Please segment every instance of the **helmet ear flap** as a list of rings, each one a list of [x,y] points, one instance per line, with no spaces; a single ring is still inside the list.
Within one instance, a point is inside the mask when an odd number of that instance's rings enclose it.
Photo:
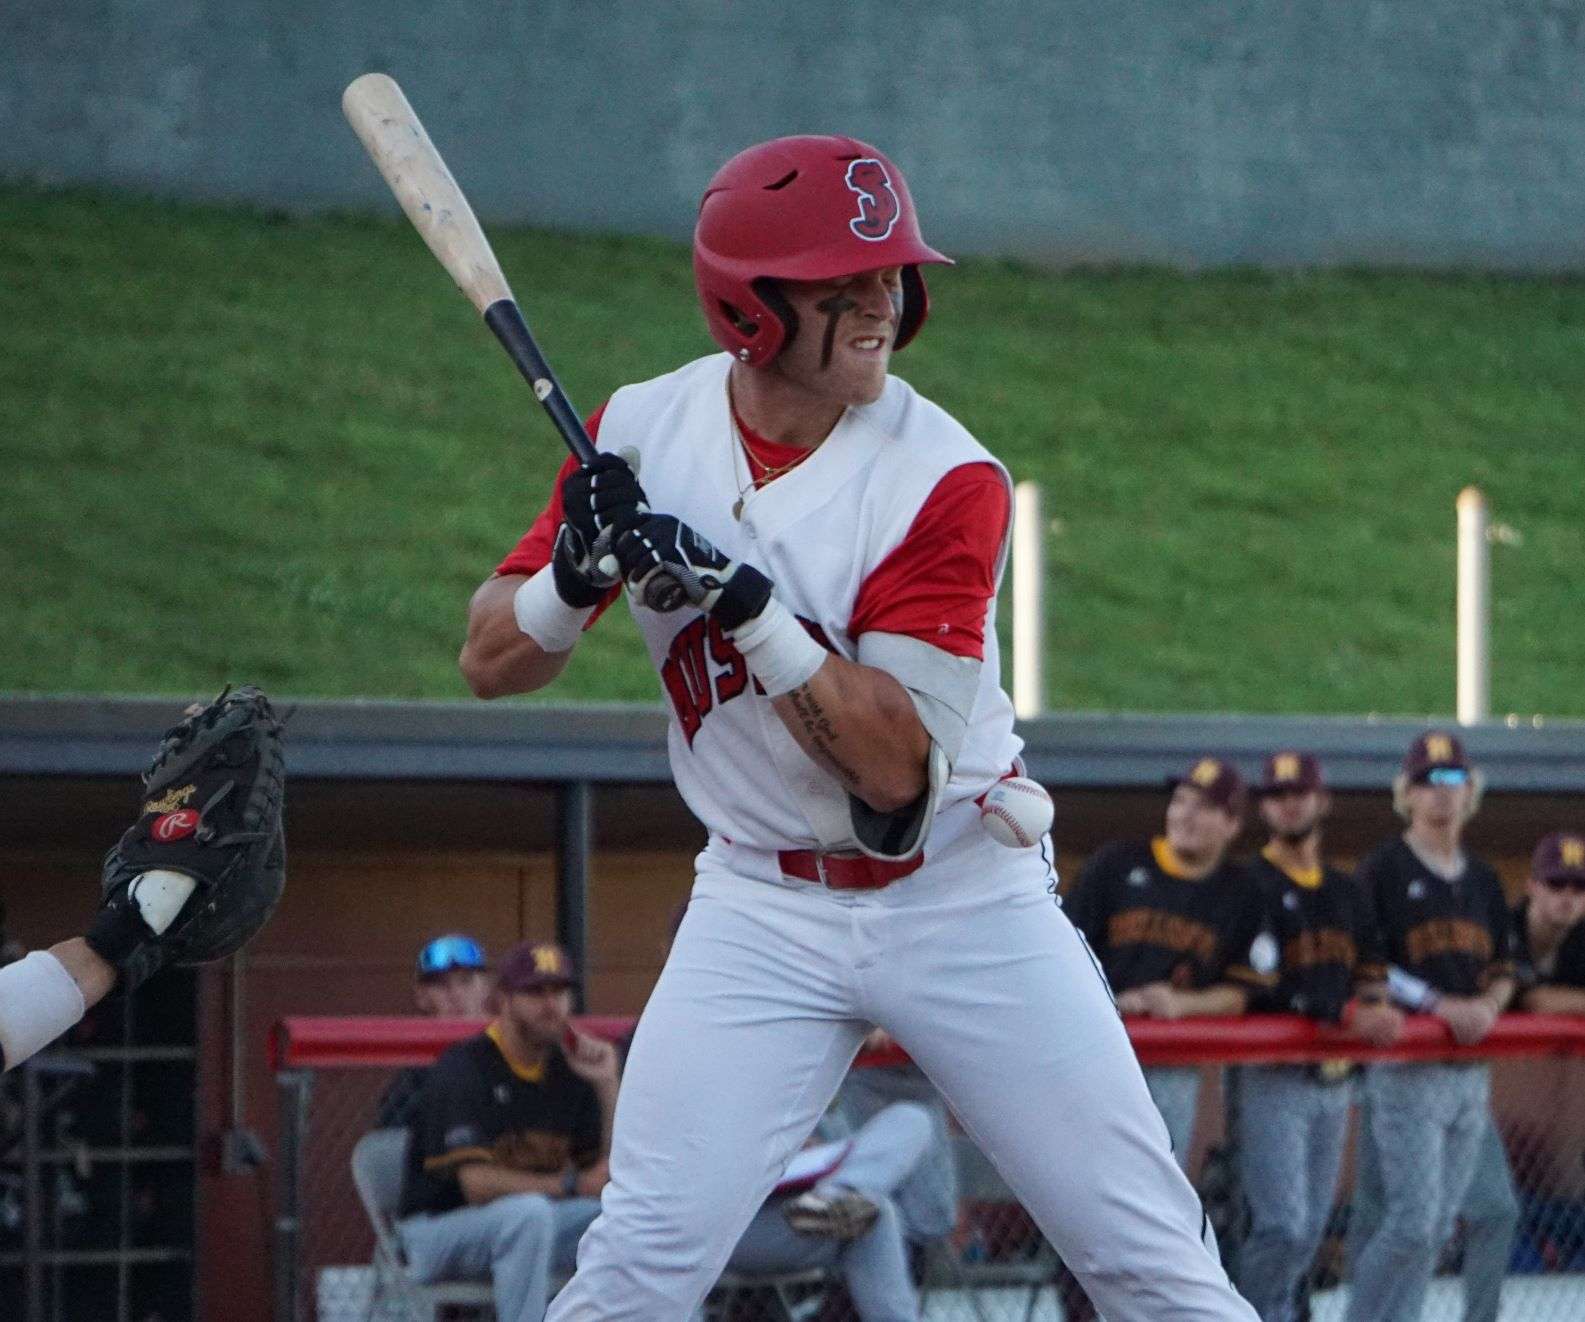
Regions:
[[[901,349],[915,336],[926,318],[928,310],[928,294],[923,277],[917,265],[911,264],[903,267],[901,273],[903,303],[897,332],[894,342],[894,349]]]
[[[777,349],[778,353],[792,343],[798,331],[799,321],[797,313],[783,293],[779,281],[770,277],[762,277],[752,281],[752,288],[766,308],[782,325],[783,333]]]

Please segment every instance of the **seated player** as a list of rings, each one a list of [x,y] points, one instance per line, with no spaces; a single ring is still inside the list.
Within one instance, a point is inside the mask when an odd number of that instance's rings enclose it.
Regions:
[[[411,1274],[421,1283],[459,1279],[491,1279],[499,1322],[540,1322],[548,1305],[551,1271],[570,1271],[577,1242],[599,1212],[598,1195],[606,1182],[609,1142],[619,1074],[614,1046],[576,1033],[569,1025],[574,971],[566,954],[555,944],[524,942],[508,951],[498,972],[498,1016],[484,1032],[451,1046],[427,1073],[410,1126],[412,1134],[398,1230]]]
[[[169,963],[201,963],[231,954],[255,934],[273,910],[284,885],[285,852],[282,816],[284,777],[279,724],[262,692],[249,687],[226,691],[208,706],[189,708],[183,720],[167,732],[145,779],[140,816],[105,859],[102,881],[103,905],[85,933],[0,967],[0,1067],[13,1068],[62,1035],[118,984],[130,991]]]
[[[419,952],[414,973],[413,996],[416,1009],[424,1016],[472,1019],[486,1018],[492,1010],[494,986],[483,947],[471,937],[461,934],[447,934],[425,944]],[[380,1127],[406,1126],[412,1118],[427,1067],[416,1066],[403,1069],[393,1078],[382,1095],[376,1112]]]
[[[825,1141],[799,1154],[732,1250],[727,1266],[728,1271],[762,1274],[832,1267],[840,1270],[861,1322],[918,1322],[920,1304],[910,1275],[905,1226],[896,1195],[916,1173],[931,1144],[932,1122],[927,1108],[912,1102],[896,1102],[875,1113],[848,1138]]]

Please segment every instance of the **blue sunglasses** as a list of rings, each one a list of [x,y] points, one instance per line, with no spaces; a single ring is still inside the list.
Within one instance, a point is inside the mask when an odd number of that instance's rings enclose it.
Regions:
[[[485,952],[479,943],[468,937],[460,935],[446,935],[431,941],[419,953],[417,965],[418,976],[425,977],[439,975],[454,969],[481,970],[487,967]]]
[[[1470,773],[1464,768],[1444,768],[1433,768],[1423,777],[1422,782],[1434,786],[1459,786],[1467,784],[1470,779]]]

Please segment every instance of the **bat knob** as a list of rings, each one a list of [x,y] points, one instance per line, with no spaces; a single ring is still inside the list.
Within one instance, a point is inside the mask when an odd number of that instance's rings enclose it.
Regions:
[[[644,585],[644,599],[647,606],[658,613],[669,613],[678,609],[688,601],[687,595],[681,584],[667,575],[657,575]]]

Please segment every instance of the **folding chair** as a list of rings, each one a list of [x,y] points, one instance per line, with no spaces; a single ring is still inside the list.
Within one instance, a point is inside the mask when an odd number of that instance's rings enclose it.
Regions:
[[[729,1272],[722,1275],[707,1297],[703,1316],[723,1322],[804,1322],[819,1315],[831,1277],[830,1272],[821,1267],[796,1272],[759,1274]]]
[[[987,1157],[965,1135],[951,1138],[962,1200],[970,1209],[971,1221],[980,1232],[986,1257],[975,1261],[960,1261],[960,1269],[952,1274],[968,1287],[968,1302],[978,1320],[986,1317],[979,1294],[982,1289],[1028,1287],[1025,1322],[1034,1317],[1041,1295],[1048,1287],[1059,1296],[1059,1258]]]
[[[351,1169],[354,1183],[376,1237],[373,1265],[375,1272],[375,1290],[370,1302],[368,1318],[379,1316],[375,1310],[394,1301],[412,1322],[433,1322],[441,1308],[467,1308],[493,1315],[493,1296],[489,1282],[442,1282],[423,1286],[413,1280],[406,1271],[393,1219],[399,1206],[410,1135],[406,1128],[384,1128],[371,1131],[358,1140],[351,1155]]]

